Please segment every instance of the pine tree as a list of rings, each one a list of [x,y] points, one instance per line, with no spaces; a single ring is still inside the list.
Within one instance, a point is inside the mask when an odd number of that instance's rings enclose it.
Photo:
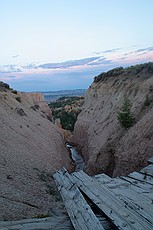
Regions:
[[[135,120],[135,119],[131,111],[131,105],[130,101],[126,98],[125,99],[122,106],[120,111],[118,112],[117,117],[120,123],[124,128],[128,128],[132,126],[134,124]]]

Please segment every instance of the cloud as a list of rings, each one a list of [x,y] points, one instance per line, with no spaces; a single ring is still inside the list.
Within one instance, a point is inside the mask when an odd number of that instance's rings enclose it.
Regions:
[[[136,53],[139,52],[144,52],[145,50],[145,54],[147,52],[153,51],[153,47],[146,47],[148,48],[139,49],[135,51]]]
[[[113,49],[109,49],[96,52],[93,52],[92,55],[100,55],[105,54],[114,53],[120,50],[122,50],[122,48],[115,48]]]
[[[86,58],[78,60],[72,60],[64,62],[58,63],[50,63],[42,64],[38,66],[37,67],[37,68],[50,69],[61,69],[65,68],[74,67],[78,66],[87,65],[92,62],[100,58],[101,57],[88,57],[90,58]]]
[[[20,55],[16,55],[12,56],[12,58],[18,58],[19,56]]]
[[[94,76],[98,75],[98,74],[119,66],[127,66],[146,62],[153,61],[153,47],[150,47],[138,49],[138,47],[132,47],[123,50],[119,48],[115,49],[107,50],[103,51],[103,54],[97,52],[97,55],[75,60],[71,60],[63,62],[55,63],[51,63],[37,64],[33,62],[29,64],[25,65],[17,65],[13,64],[0,66],[0,80],[4,81],[9,84],[14,88],[20,90],[27,91],[48,90],[77,88],[81,87],[86,88],[92,83]]]
[[[102,69],[106,66],[110,66],[117,62],[119,63],[118,65],[125,63],[125,64],[134,61],[144,62],[145,61],[152,61],[153,57],[152,53],[153,51],[153,47],[148,47],[146,48],[136,49],[134,50],[133,48],[126,50],[124,50],[120,48],[111,49],[102,51],[102,52],[97,52],[98,55],[96,55],[89,57],[81,59],[65,61],[66,62],[52,63],[36,64],[35,62],[25,65],[6,65],[0,66],[0,73],[13,75],[19,73],[30,75],[31,74],[54,74],[58,72],[82,71],[83,70],[97,68],[97,69],[102,68]],[[103,52],[103,56],[99,54]]]
[[[10,76],[9,74],[8,78],[11,79],[15,79],[17,77],[15,76]]]
[[[112,63],[112,60],[109,60],[105,58],[99,58],[99,59],[88,64],[88,66],[94,66],[103,65],[107,65]]]
[[[113,49],[109,49],[101,52],[106,53],[113,53],[119,50],[121,50],[121,48],[117,48]]]

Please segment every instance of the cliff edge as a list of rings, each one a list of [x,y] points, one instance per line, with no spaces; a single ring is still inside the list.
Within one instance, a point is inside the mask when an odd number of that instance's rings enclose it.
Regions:
[[[79,115],[75,126],[73,138],[75,143],[79,146],[81,150],[86,163],[86,171],[91,174],[101,173],[103,172],[113,176],[126,175],[133,171],[139,170],[147,164],[147,159],[153,155],[153,63],[148,63],[124,68],[120,67],[101,74],[95,77],[94,81],[85,94],[85,102],[83,106],[82,111]],[[120,110],[126,97],[132,105],[131,110],[135,118],[135,123],[130,128],[126,129],[120,124],[117,118],[117,114]]]

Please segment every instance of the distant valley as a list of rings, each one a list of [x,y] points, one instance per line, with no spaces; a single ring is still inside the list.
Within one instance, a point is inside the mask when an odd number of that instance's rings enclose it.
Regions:
[[[53,91],[41,92],[44,96],[46,101],[48,102],[57,100],[62,97],[69,97],[76,96],[80,96],[84,95],[84,94],[86,90],[87,89],[76,89],[72,90],[65,90]]]

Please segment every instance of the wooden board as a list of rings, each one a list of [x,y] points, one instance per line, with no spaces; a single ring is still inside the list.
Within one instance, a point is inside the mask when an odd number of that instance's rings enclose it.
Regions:
[[[66,208],[73,225],[76,230],[94,230],[92,229],[100,230],[104,230],[104,229],[95,215],[79,190],[72,180],[71,176],[69,175],[67,171],[58,171],[54,176],[55,179],[59,190],[63,199]]]
[[[127,176],[129,177],[137,180],[142,182],[146,182],[145,183],[153,185],[153,177],[143,173],[139,172],[135,172],[131,173]]]
[[[117,188],[115,187],[119,188],[121,186],[129,186],[130,183],[126,182],[128,181],[122,180],[119,178],[112,178],[108,176],[105,174],[97,174],[99,175],[95,175],[94,178],[95,178],[100,182],[102,183],[100,184],[109,185],[110,188]]]
[[[151,164],[153,164],[153,158],[152,156],[149,160],[148,158],[148,163]]]
[[[82,191],[104,212],[112,221],[119,229],[128,229],[126,230],[133,229],[148,229],[152,230],[153,228],[153,219],[151,223],[150,221],[150,217],[147,221],[146,217],[142,216],[138,213],[134,211],[133,206],[132,208],[127,205],[121,200],[105,185],[100,185],[95,179],[90,177],[86,174],[84,172],[80,171],[81,172],[77,172],[73,173],[73,176],[74,180]]]
[[[0,230],[41,230],[49,230],[53,229],[58,230],[74,230],[74,229],[68,217],[69,216],[52,216],[54,217],[40,218],[27,219],[12,221],[0,221]]]
[[[138,180],[127,176],[127,177],[122,176],[119,178],[121,178],[133,185],[140,188],[145,191],[149,192],[153,192],[153,185],[146,183],[142,181],[140,181]]]
[[[145,174],[149,174],[147,175],[153,176],[153,164],[151,164],[141,170],[140,172],[144,173]]]
[[[151,187],[148,191],[143,183],[143,185],[145,188],[145,189],[143,188],[141,184],[137,183],[134,182],[136,181],[132,181],[131,178],[125,177],[111,178],[105,177],[105,174],[99,174],[98,177],[96,176],[94,177],[101,181],[103,185],[104,184],[108,185],[109,188],[114,189],[116,188],[119,189],[121,188],[126,189],[130,188],[130,190],[135,192],[136,195],[142,194],[143,198],[143,202],[153,201],[153,193]],[[105,182],[103,183],[103,177]]]
[[[119,178],[115,178],[115,179],[108,180],[108,183],[105,185],[109,188],[110,188],[113,193],[117,195],[117,197],[121,200],[127,205],[146,218],[151,221],[153,220],[153,207],[152,200],[146,196],[146,193],[139,193],[133,189],[133,185]],[[101,177],[96,177],[96,178],[100,184],[103,184],[102,178],[103,176]]]

